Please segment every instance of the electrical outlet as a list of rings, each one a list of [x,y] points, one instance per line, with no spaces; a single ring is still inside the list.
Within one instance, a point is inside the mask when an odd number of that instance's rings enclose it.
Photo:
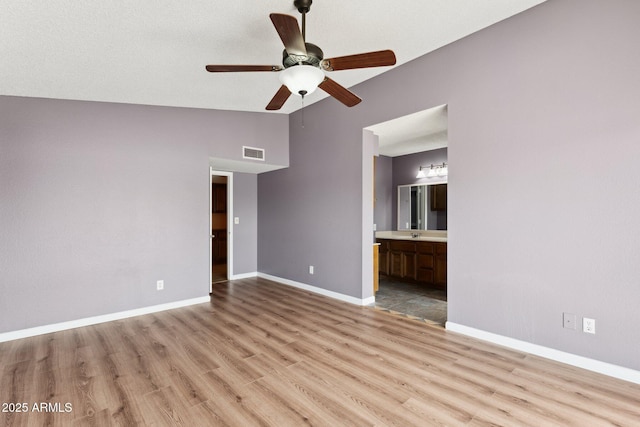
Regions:
[[[576,329],[576,315],[571,313],[563,313],[563,327],[567,329],[577,330]]]
[[[164,289],[164,280],[158,280],[157,283],[157,290],[159,291]]]
[[[239,217],[234,217],[234,224],[237,225],[241,222],[240,221]]]
[[[314,273],[314,267],[315,266],[311,265],[309,267],[309,274],[313,275]]]
[[[595,334],[595,319],[587,318],[583,318],[583,332],[593,334]]]

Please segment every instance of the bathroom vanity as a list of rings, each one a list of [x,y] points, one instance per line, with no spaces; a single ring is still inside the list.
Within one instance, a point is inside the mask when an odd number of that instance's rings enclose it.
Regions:
[[[379,273],[396,279],[413,283],[420,283],[433,288],[446,290],[447,284],[447,231],[426,231],[419,232],[389,231],[376,233],[376,241],[380,244],[379,251]]]

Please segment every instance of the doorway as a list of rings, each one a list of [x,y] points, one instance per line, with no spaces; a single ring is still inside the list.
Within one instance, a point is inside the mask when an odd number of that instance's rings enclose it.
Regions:
[[[210,192],[211,217],[210,250],[211,248],[211,285],[210,292],[215,284],[227,281],[232,273],[231,264],[231,232],[230,219],[232,216],[232,197],[231,199],[232,174],[228,172],[221,172],[211,171],[211,194]]]
[[[430,190],[447,181],[446,173],[430,175],[420,171],[448,164],[448,105],[441,105],[429,109],[366,127],[364,130],[372,134],[375,148],[376,166],[373,172],[373,188],[374,206],[371,227],[364,226],[363,229],[375,229],[374,238],[399,240],[393,253],[397,256],[391,260],[380,250],[378,266],[378,291],[375,295],[374,307],[430,323],[444,326],[447,319],[446,251],[427,255],[423,252],[398,249],[406,239],[407,248],[412,246],[417,235],[422,240],[447,241],[446,210],[434,207],[432,197],[439,194]],[[446,203],[446,191],[433,200]],[[400,199],[409,201],[405,210],[400,210]],[[418,197],[410,197],[413,191],[423,194],[423,204]],[[367,171],[363,171],[363,183],[371,182]],[[438,255],[444,262],[436,266]],[[435,279],[438,272],[446,279]],[[402,190],[406,190],[406,197],[402,198]],[[363,217],[363,221],[370,219],[368,215]],[[401,269],[389,268],[390,264]],[[426,225],[436,225],[435,229]]]

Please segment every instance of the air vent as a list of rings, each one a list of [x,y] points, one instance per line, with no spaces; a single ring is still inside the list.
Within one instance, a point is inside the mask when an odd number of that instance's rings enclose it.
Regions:
[[[247,159],[251,159],[264,161],[265,159],[265,150],[263,149],[251,147],[243,146],[243,158]]]

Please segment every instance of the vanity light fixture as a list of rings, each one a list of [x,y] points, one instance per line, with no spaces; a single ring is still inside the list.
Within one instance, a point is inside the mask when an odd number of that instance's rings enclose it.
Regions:
[[[435,164],[437,165],[432,164],[429,166],[420,166],[418,174],[416,175],[416,179],[425,178],[444,177],[448,175],[448,165],[444,162],[441,164]],[[424,172],[426,168],[429,172]]]

